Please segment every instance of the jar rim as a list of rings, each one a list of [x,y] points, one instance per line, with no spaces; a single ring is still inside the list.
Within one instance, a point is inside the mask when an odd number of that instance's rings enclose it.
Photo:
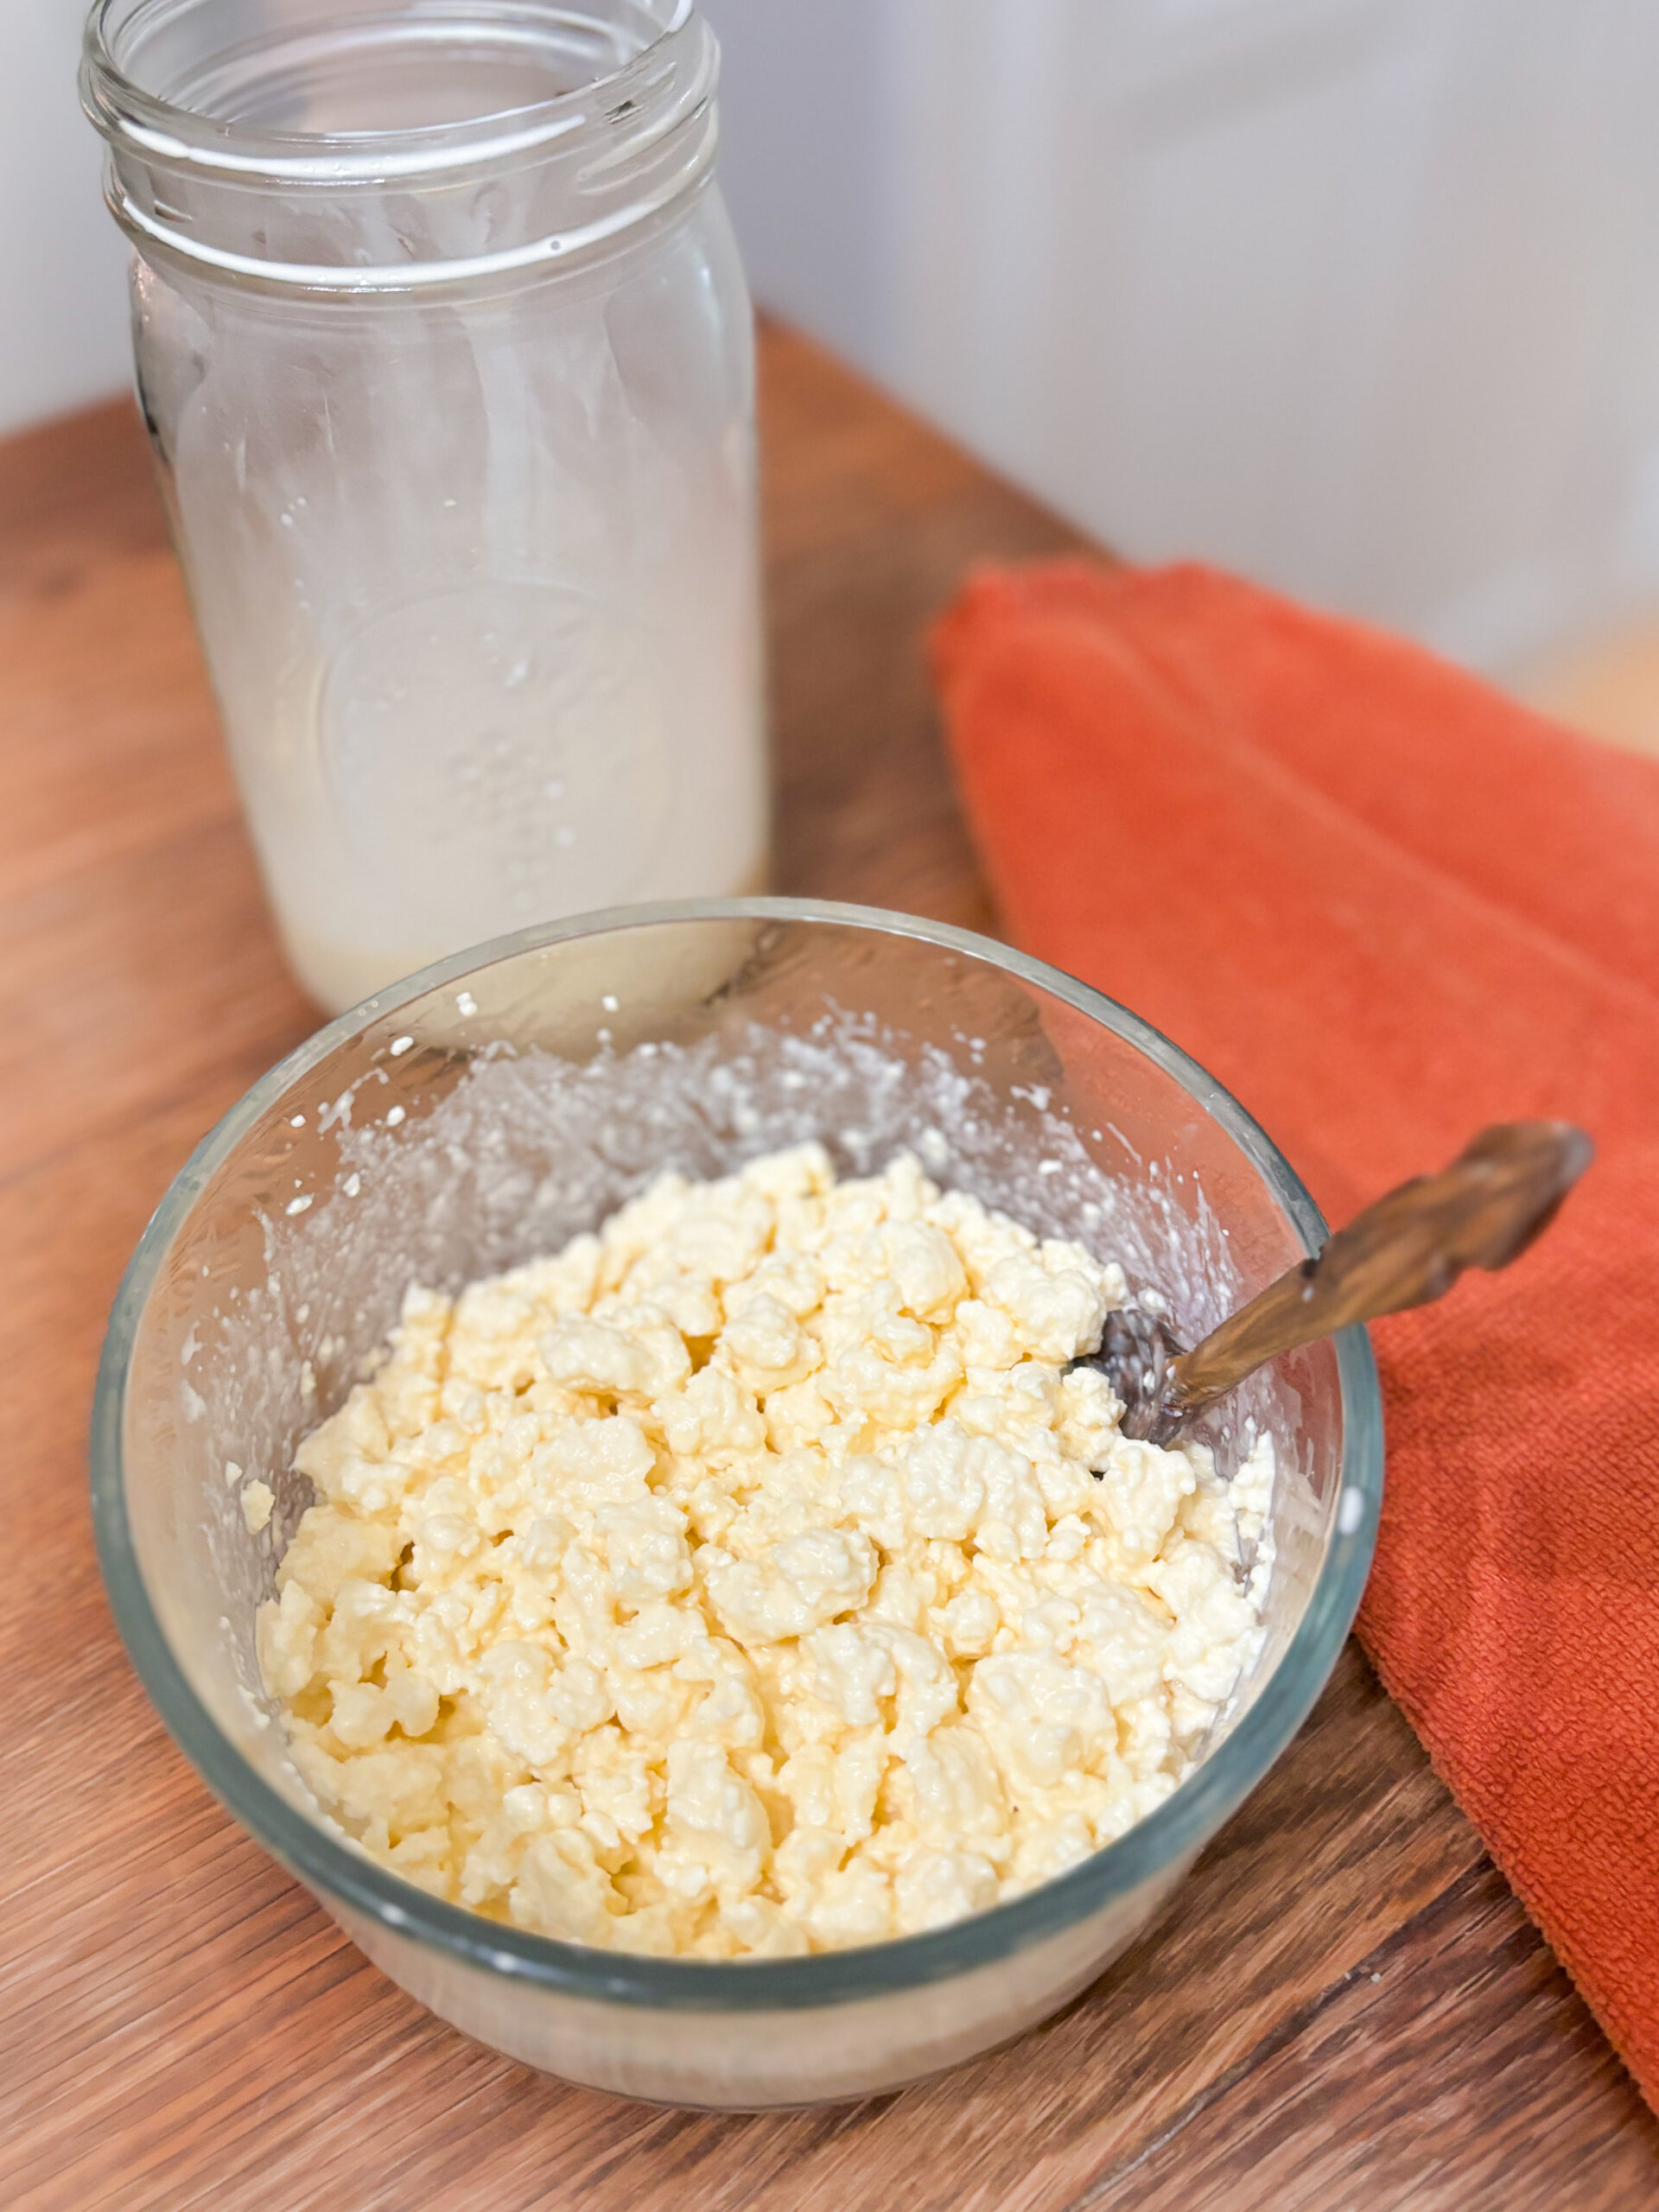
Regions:
[[[620,65],[566,91],[514,108],[435,124],[374,130],[312,132],[254,127],[216,117],[143,87],[124,67],[118,54],[118,29],[166,8],[169,0],[93,0],[83,32],[79,85],[82,109],[111,145],[124,144],[148,158],[230,177],[328,184],[411,180],[531,155],[604,119],[659,81],[663,47],[687,29],[696,16],[696,0],[672,0],[655,34]],[[113,20],[124,10],[126,22],[118,27]]]
[[[86,28],[79,81],[82,107],[106,142],[106,203],[141,257],[249,291],[363,297],[518,283],[587,260],[683,207],[711,174],[717,140],[718,44],[693,0],[594,0],[576,10],[541,0],[378,0],[310,22],[285,22],[270,42],[238,41],[233,22],[206,16],[211,32],[168,77],[195,22],[190,0],[96,0]],[[219,88],[250,61],[300,69],[360,67],[365,51],[391,35],[483,46],[492,61],[517,48],[569,60],[595,32],[622,58],[564,89],[511,109],[411,126],[311,133],[246,124],[191,104],[180,85]],[[155,91],[138,82],[149,39],[164,43]]]

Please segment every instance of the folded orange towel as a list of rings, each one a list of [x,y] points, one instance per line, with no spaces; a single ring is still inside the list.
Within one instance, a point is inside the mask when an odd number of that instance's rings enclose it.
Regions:
[[[1208,571],[1110,572],[1071,562],[975,580],[937,629],[934,661],[961,786],[1002,915],[1018,942],[1133,1007],[1194,1052],[1261,1118],[1336,1220],[1406,1175],[1445,1163],[1480,1123],[1539,1115],[1577,1120],[1598,1139],[1599,1159],[1548,1237],[1510,1273],[1462,1287],[1451,1304],[1384,1322],[1376,1335],[1389,1421],[1388,1499],[1360,1631],[1388,1688],[1654,2103],[1659,2102],[1659,766],[1578,739],[1403,643],[1310,613]]]

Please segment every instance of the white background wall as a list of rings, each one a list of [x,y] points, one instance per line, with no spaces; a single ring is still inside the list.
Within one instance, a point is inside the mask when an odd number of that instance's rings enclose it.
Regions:
[[[74,82],[85,8],[80,0],[0,0],[0,205],[6,212],[0,245],[0,433],[67,410],[120,386],[129,378],[124,245],[102,204],[99,141],[79,111]]]
[[[1474,662],[1499,667],[1659,595],[1659,0],[705,0],[727,48],[725,177],[758,290],[1103,539],[1144,560],[1193,552],[1421,635]],[[0,431],[121,385],[127,377],[121,244],[99,199],[97,142],[74,105],[80,0],[0,0],[0,204],[5,205]]]
[[[1659,594],[1659,13],[1653,0],[706,0],[728,51],[726,168],[757,291],[840,347],[1047,501],[1139,559],[1201,553],[1314,600],[1408,629],[1473,662],[1501,667]]]

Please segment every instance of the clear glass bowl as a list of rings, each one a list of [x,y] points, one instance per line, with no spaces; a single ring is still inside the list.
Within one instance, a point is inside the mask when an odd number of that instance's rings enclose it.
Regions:
[[[1224,1461],[1265,1424],[1279,1449],[1266,1650],[1194,1772],[1153,1815],[1061,1878],[983,1914],[932,1933],[805,1959],[719,1964],[621,1955],[541,1938],[432,1899],[344,1842],[298,1781],[254,1661],[252,1619],[310,1491],[289,1465],[296,1440],[346,1395],[362,1355],[380,1346],[410,1280],[454,1288],[589,1229],[665,1166],[703,1176],[811,1135],[848,1170],[874,1168],[908,1143],[939,1182],[968,1188],[1044,1232],[1077,1236],[1168,1296],[1178,1329],[1195,1333],[1324,1240],[1319,1214],[1280,1153],[1227,1091],[1137,1016],[1056,969],[971,934],[873,910],[762,899],[618,910],[527,932],[436,964],[328,1026],[258,1083],[197,1149],[155,1214],[118,1294],[99,1372],[92,1446],[94,1527],[111,1605],[134,1664],[175,1738],[228,1810],[310,1889],[378,1966],[442,2017],[517,2059],[631,2097],[734,2109],[840,2100],[892,2088],[1001,2042],[1065,2004],[1142,1930],[1302,1722],[1336,1659],[1369,1568],[1381,1496],[1382,1443],[1376,1372],[1363,1332],[1306,1350],[1254,1382],[1212,1432]],[[270,1479],[278,1503],[267,1529],[249,1533],[226,1461]]]

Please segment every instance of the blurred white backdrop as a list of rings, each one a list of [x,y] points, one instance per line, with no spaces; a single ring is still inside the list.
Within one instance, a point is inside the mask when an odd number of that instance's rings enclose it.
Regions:
[[[759,297],[819,335],[1038,495],[1135,558],[1198,555],[1416,634],[1472,663],[1503,671],[1659,599],[1659,8],[1649,0],[705,0],[727,48],[725,180]],[[120,385],[126,374],[121,246],[98,197],[96,142],[73,104],[79,0],[0,0],[0,190],[16,211],[3,251],[10,310],[0,334],[0,429],[63,410]]]
[[[1200,554],[1313,600],[1405,629],[1473,664],[1504,670],[1659,596],[1659,9],[1649,0],[707,0],[728,49],[727,175],[756,289],[1056,507],[1136,559]]]
[[[84,0],[0,0],[0,204],[11,210],[0,250],[0,279],[7,311],[0,320],[0,434],[105,396],[130,378],[124,245],[101,201],[99,143],[79,110],[76,81]]]

